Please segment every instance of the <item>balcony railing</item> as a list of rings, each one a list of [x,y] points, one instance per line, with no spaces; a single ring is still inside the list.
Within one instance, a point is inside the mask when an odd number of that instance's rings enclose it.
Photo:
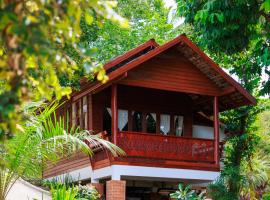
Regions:
[[[173,136],[168,136],[162,135],[141,133],[135,132],[119,132],[117,135],[117,145],[125,151],[128,157],[139,157],[156,159],[160,159],[180,161],[196,162],[205,163],[214,163],[214,141],[209,139],[190,138]]]

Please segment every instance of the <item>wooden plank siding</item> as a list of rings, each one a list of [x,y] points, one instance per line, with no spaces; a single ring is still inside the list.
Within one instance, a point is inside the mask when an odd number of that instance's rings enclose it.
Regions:
[[[119,82],[121,84],[158,89],[180,92],[195,93],[195,94],[208,95],[214,96],[220,94],[220,89],[209,79],[196,67],[187,60],[182,57],[174,57],[166,58],[160,57],[156,57],[142,64],[138,67],[128,72],[128,77]]]
[[[64,158],[60,159],[57,163],[53,163],[49,162],[46,169],[43,173],[43,178],[47,178],[70,172],[75,170],[89,166],[90,167],[91,165],[89,156],[83,153],[76,153],[68,158]]]

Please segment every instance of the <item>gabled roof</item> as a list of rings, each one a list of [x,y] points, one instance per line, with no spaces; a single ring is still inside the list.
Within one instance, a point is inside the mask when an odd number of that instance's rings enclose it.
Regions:
[[[128,71],[132,70],[141,64],[173,47],[176,47],[180,54],[183,55],[187,59],[194,65],[206,76],[215,84],[222,90],[221,94],[219,99],[223,105],[228,104],[228,109],[250,104],[256,104],[255,98],[248,93],[244,88],[221,68],[201,50],[184,35],[181,35],[163,45],[159,46],[153,39],[131,50],[107,63],[104,67],[109,77],[109,81],[105,84],[99,82],[95,82],[91,84],[86,87],[84,86],[82,91],[78,93],[78,98],[89,92],[96,92],[101,90],[111,84],[127,76]]]

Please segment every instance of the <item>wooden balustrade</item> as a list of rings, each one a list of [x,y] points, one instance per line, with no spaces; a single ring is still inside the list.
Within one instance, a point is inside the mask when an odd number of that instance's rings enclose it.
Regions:
[[[207,163],[214,163],[214,140],[194,138],[190,138],[173,136],[167,136],[161,135],[141,133],[135,132],[119,132],[117,135],[117,145],[125,151],[128,157],[137,157],[157,159],[162,159],[180,161],[196,162]]]

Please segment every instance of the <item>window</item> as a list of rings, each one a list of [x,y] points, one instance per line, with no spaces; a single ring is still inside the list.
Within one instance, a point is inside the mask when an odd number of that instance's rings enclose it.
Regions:
[[[147,129],[147,133],[156,133],[156,114],[154,113],[147,113],[146,116]]]
[[[174,125],[175,135],[178,136],[183,136],[183,116],[174,116]]]
[[[119,109],[118,112],[118,129],[121,131],[127,131],[128,129],[128,112],[127,110],[123,110]]]
[[[133,131],[138,132],[142,132],[142,112],[133,111],[132,113],[133,117]]]
[[[161,114],[160,117],[160,128],[161,134],[165,135],[169,135],[168,134],[170,131],[170,115],[165,114]]]

